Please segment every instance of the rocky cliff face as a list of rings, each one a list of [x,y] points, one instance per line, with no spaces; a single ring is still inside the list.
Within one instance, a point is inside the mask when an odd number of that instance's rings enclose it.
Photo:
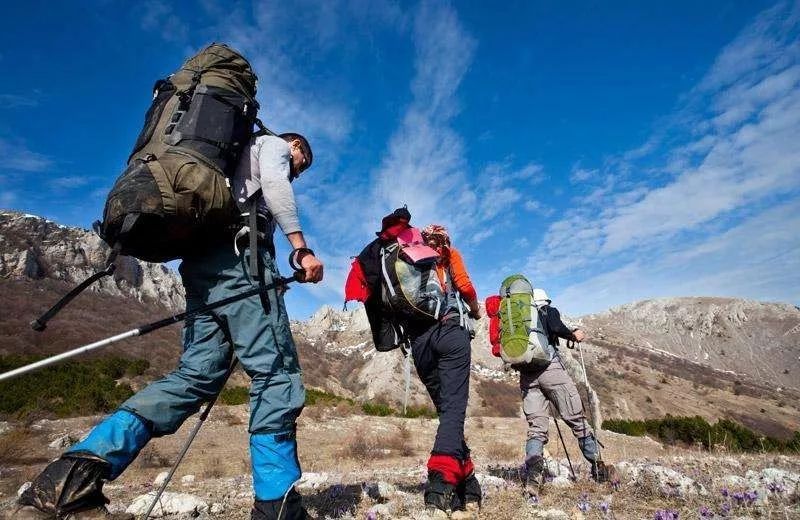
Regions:
[[[615,344],[622,344],[677,357],[719,370],[730,371],[769,385],[800,388],[800,351],[800,309],[790,304],[772,303],[726,298],[698,297],[685,297],[641,301],[613,308],[605,312],[583,317],[580,321],[594,337]]]
[[[96,234],[83,229],[63,226],[36,216],[4,211],[0,213],[0,276],[7,279],[56,279],[72,284],[79,283],[92,274],[104,268],[109,248]],[[183,287],[175,273],[164,265],[142,262],[130,257],[120,257],[117,262],[117,269],[112,277],[103,278],[90,289],[112,295],[131,297],[143,303],[156,303],[172,310],[182,308],[185,300]]]

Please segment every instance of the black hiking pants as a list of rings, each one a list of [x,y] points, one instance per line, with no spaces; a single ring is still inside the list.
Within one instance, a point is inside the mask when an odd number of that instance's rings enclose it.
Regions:
[[[431,326],[412,338],[412,353],[418,375],[425,386],[436,408],[439,418],[439,425],[432,451],[433,455],[450,455],[462,461],[469,457],[469,450],[464,439],[464,427],[469,391],[469,383],[471,359],[470,337],[467,330],[459,326],[457,319],[450,319]]]

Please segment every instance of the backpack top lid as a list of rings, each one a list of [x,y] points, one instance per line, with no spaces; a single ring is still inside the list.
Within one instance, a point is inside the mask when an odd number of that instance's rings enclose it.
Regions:
[[[508,277],[502,282],[499,292],[501,296],[508,296],[514,294],[533,294],[533,286],[522,274],[516,274]]]
[[[224,44],[218,43],[212,43],[186,61],[182,66],[171,78],[172,83],[179,89],[185,89],[190,86],[195,74],[202,74],[202,83],[211,86],[235,92],[245,96],[255,105],[257,77],[247,59],[234,49]]]
[[[421,233],[417,228],[409,227],[400,232],[397,236],[397,241],[403,252],[413,262],[418,262],[437,259],[439,255],[436,251],[424,243]]]

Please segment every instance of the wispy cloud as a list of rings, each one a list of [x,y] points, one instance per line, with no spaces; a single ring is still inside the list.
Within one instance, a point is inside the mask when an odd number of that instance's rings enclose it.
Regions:
[[[56,177],[49,181],[49,185],[53,188],[59,190],[66,190],[81,187],[87,185],[90,181],[86,176],[63,176],[61,177]]]
[[[11,209],[15,204],[18,198],[16,193],[13,191],[4,190],[0,195],[0,208],[7,209]]]
[[[141,11],[142,15],[140,22],[142,29],[155,32],[165,41],[179,43],[185,43],[189,35],[189,30],[188,23],[186,18],[182,18],[180,14],[175,12],[171,3],[159,0],[147,0],[141,4]]]
[[[0,94],[0,108],[8,108],[12,109],[17,108],[29,108],[38,106],[39,100],[33,96],[26,96],[15,94]]]
[[[675,126],[669,129],[673,136],[690,136],[684,141],[651,138],[641,147],[607,163],[589,195],[580,198],[581,205],[552,224],[546,235],[544,250],[532,258],[529,267],[537,273],[587,279],[574,285],[566,293],[573,298],[581,291],[590,291],[597,306],[663,293],[668,281],[673,295],[677,287],[689,294],[721,288],[724,282],[734,285],[735,263],[704,278],[708,283],[698,285],[694,262],[692,268],[668,269],[663,258],[678,258],[694,248],[710,247],[713,243],[730,252],[730,242],[723,247],[715,236],[744,238],[736,229],[767,231],[765,221],[783,231],[790,228],[787,220],[752,217],[761,209],[788,198],[791,202],[784,208],[800,209],[800,148],[796,144],[800,129],[800,4],[793,3],[765,11],[722,52],[701,82],[686,96],[684,108],[670,119]],[[763,240],[741,240],[737,259],[760,257]],[[643,170],[637,159],[647,156],[651,161],[660,157],[664,168]],[[769,295],[763,283],[749,282],[750,295]],[[573,180],[591,181],[594,175],[573,170]],[[722,265],[721,259],[706,257],[699,265]],[[658,267],[664,283],[651,283]],[[584,277],[578,271],[604,274]],[[783,243],[770,248],[785,251]],[[656,260],[639,262],[637,257]],[[637,294],[628,292],[635,286]],[[765,282],[774,278],[764,275]]]
[[[17,140],[14,141],[0,137],[0,170],[31,172],[39,172],[47,170],[53,166],[53,161],[45,155],[34,151],[28,148],[24,142]]]

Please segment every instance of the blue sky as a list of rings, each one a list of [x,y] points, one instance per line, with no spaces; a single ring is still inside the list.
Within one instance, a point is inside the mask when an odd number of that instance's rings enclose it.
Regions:
[[[272,129],[305,133],[315,149],[315,165],[295,186],[309,243],[327,264],[324,284],[289,291],[290,313],[303,318],[324,303],[338,305],[350,257],[372,238],[382,214],[407,203],[416,225],[439,222],[449,226],[482,296],[494,292],[505,275],[521,271],[549,292],[559,307],[575,315],[645,298],[686,295],[721,295],[800,304],[800,2],[454,2],[325,1],[183,2],[101,0],[76,3],[34,1],[5,6],[0,31],[0,206],[42,215],[66,224],[88,227],[101,213],[105,194],[122,168],[149,105],[151,84],[209,41],[230,42],[251,60],[260,78],[261,117]]]

